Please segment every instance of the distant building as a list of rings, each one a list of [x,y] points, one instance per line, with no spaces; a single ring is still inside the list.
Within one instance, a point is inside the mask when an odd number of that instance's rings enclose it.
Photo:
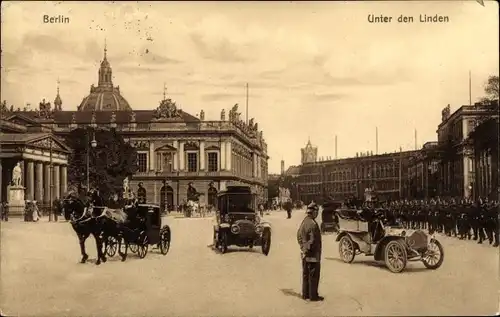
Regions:
[[[300,166],[297,166],[293,165],[289,167],[284,173],[285,176],[298,177],[300,174]]]
[[[352,158],[329,160],[318,162],[301,164],[298,180],[298,188],[300,200],[307,202],[313,200],[317,202],[321,202],[327,197],[340,200],[353,195],[362,199],[367,188],[374,191],[379,199],[383,200],[388,199],[395,199],[406,196],[409,188],[408,183],[408,170],[410,158],[418,153],[418,151],[404,151],[377,155],[358,155]]]
[[[408,174],[409,182],[408,198],[419,199],[430,198],[435,197],[439,194],[438,190],[440,181],[439,174],[440,155],[438,146],[438,142],[428,142],[423,145],[421,150],[417,151],[414,155],[410,157],[409,161]]]
[[[313,147],[310,140],[309,139],[306,145],[306,147],[301,149],[301,164],[318,162],[317,161],[318,157],[317,158],[318,153],[318,149],[317,147]]]
[[[284,175],[285,169],[285,164],[284,160],[281,160],[281,175]]]

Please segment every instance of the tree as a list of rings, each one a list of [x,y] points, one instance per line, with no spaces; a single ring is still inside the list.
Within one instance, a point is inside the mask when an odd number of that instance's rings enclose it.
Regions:
[[[87,163],[87,151],[90,146],[89,155],[89,180],[91,186],[96,186],[100,189],[102,197],[106,199],[111,196],[114,192],[119,191],[122,187],[124,179],[134,174],[138,170],[137,161],[137,153],[134,147],[129,144],[114,130],[111,131],[100,129],[93,131],[89,129],[79,128],[70,132],[66,139],[66,141],[73,151],[69,156],[68,181],[71,185],[77,186],[82,185],[86,185]],[[97,145],[94,149],[89,145],[94,133]]]
[[[499,76],[492,75],[494,76],[489,76],[489,77],[484,89],[484,90],[486,94],[487,95],[480,100],[484,103],[488,103],[489,101],[498,100],[499,98],[499,88],[500,90],[499,83]]]

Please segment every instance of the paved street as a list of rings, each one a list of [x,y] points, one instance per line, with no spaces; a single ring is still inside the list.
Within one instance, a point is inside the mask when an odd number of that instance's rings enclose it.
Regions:
[[[297,297],[300,290],[300,258],[296,241],[296,230],[303,216],[303,211],[296,211],[292,220],[286,220],[282,211],[265,217],[273,224],[273,243],[268,257],[261,254],[260,250],[231,252],[224,255],[217,254],[210,247],[212,236],[211,218],[191,219],[166,218],[173,231],[172,247],[167,257],[152,251],[142,260],[133,255],[123,263],[116,257],[97,267],[94,263],[79,264],[80,254],[77,239],[68,223],[23,223],[16,219],[1,223],[1,307],[5,315],[40,316],[167,316],[303,316],[362,315],[490,315],[498,310],[498,250],[488,245],[478,245],[473,241],[462,241],[453,238],[441,237],[445,252],[444,265],[437,271],[426,270],[421,263],[411,263],[403,274],[393,274],[367,257],[360,257],[351,265],[340,262],[333,234],[322,237],[324,245],[320,291],[326,302],[312,303],[303,301]],[[91,261],[95,260],[95,242],[89,238],[87,248]]]

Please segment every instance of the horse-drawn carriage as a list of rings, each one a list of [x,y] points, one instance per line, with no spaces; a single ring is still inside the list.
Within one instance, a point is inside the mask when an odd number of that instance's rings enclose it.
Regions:
[[[376,261],[384,261],[386,266],[391,272],[398,273],[404,270],[408,261],[422,261],[426,268],[431,269],[437,269],[442,265],[444,257],[444,252],[441,243],[432,236],[427,235],[424,231],[418,230],[405,230],[393,222],[389,224],[383,213],[379,213],[368,210],[359,210],[353,209],[341,208],[336,211],[339,221],[339,230],[336,241],[339,241],[339,253],[342,260],[347,263],[351,263],[357,254],[363,254],[374,257]]]
[[[226,253],[228,246],[233,245],[252,248],[257,245],[261,246],[263,254],[268,255],[271,243],[271,227],[269,223],[261,220],[257,213],[256,204],[256,198],[248,186],[228,186],[227,190],[223,191],[218,194],[218,205],[219,209],[215,217],[217,222],[214,225],[213,246],[222,253]]]
[[[124,252],[119,252],[122,256],[122,261],[126,259],[128,247],[134,253],[136,253],[141,259],[145,257],[148,252],[149,246],[154,246],[160,250],[161,254],[166,255],[170,249],[171,237],[171,228],[167,225],[162,226],[160,207],[154,204],[136,204],[138,205],[126,206],[122,212],[126,215],[121,215],[121,211],[110,211],[106,218],[116,218],[117,227],[116,234],[106,234],[106,230],[103,231],[106,253],[109,256],[114,256],[120,247],[124,246]]]

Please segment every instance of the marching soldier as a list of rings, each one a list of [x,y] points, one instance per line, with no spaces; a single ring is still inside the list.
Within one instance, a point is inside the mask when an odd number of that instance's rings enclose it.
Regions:
[[[320,266],[322,247],[322,238],[320,229],[315,219],[318,215],[319,209],[315,203],[311,203],[307,208],[306,215],[299,228],[297,234],[298,243],[300,247],[302,260],[302,266],[303,270],[302,275],[302,297],[304,300],[317,301],[321,301],[325,299],[318,295],[318,289],[320,277]]]

